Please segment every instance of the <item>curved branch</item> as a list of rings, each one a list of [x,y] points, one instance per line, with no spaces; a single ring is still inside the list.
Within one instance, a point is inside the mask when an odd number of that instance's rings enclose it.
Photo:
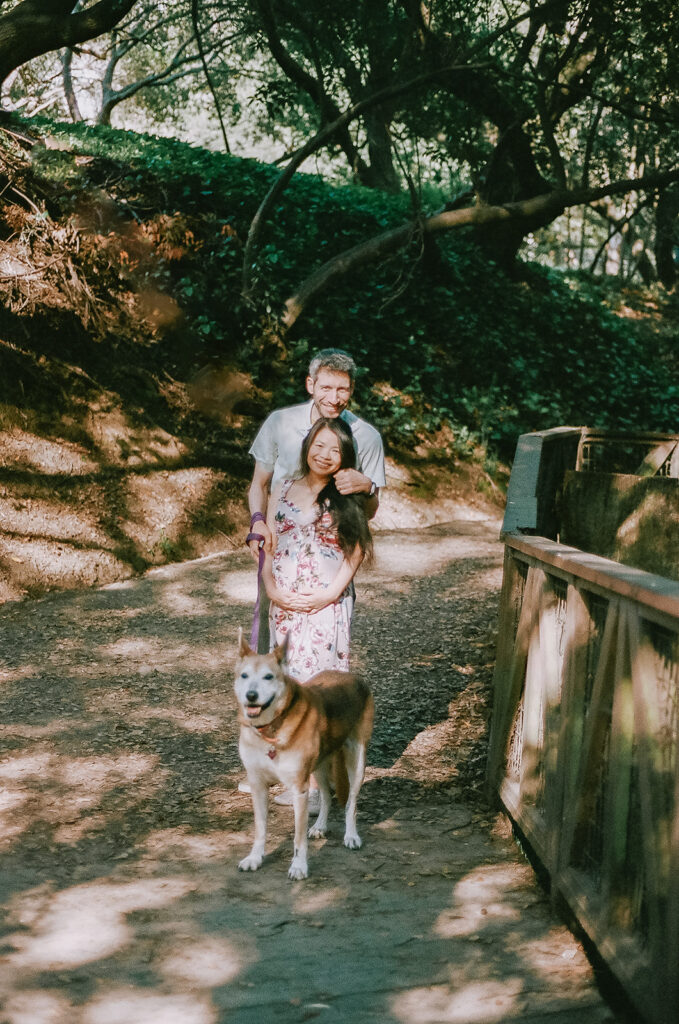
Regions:
[[[254,265],[254,258],[264,224],[269,213],[287,187],[299,166],[310,156],[325,145],[335,133],[345,128],[349,123],[371,107],[388,99],[396,97],[431,81],[447,73],[481,67],[486,65],[454,65],[421,75],[405,83],[384,89],[349,108],[331,123],[324,127],[293,155],[289,163],[269,189],[254,216],[250,226],[244,252],[242,279],[242,296],[246,301],[250,300],[252,292],[252,272]]]
[[[144,89],[165,86],[183,78],[197,73],[202,67],[198,64],[192,63],[194,58],[188,57],[178,63],[176,71],[174,66],[167,67],[163,71],[149,75],[132,83],[119,90],[108,89],[97,119],[97,124],[110,124],[111,113],[116,106],[129,99]]]
[[[374,262],[404,247],[417,229],[426,235],[471,226],[484,228],[514,222],[526,233],[550,223],[567,208],[593,202],[604,197],[636,191],[654,191],[679,180],[679,168],[667,172],[646,175],[637,179],[626,179],[595,188],[581,188],[570,190],[557,190],[525,200],[496,206],[480,205],[454,210],[445,209],[418,222],[410,221],[355,246],[346,252],[336,256],[315,270],[285,303],[279,327],[282,334],[287,333],[313,299],[343,275],[365,264]]]
[[[198,0],[192,0],[191,7],[191,14],[194,33],[198,48],[204,75],[209,89],[211,93],[219,121],[226,154],[231,153],[220,103],[209,69],[199,25],[199,4]]]
[[[252,299],[254,259],[266,218],[298,168],[308,157],[321,148],[338,132],[344,131],[349,123],[371,107],[441,78],[445,81],[456,73],[485,70],[493,65],[488,62],[471,63],[479,49],[487,49],[506,33],[527,19],[548,14],[556,0],[547,0],[531,11],[524,11],[510,19],[503,25],[471,46],[467,54],[467,63],[441,64],[434,70],[416,77],[408,82],[386,88],[354,105],[325,126],[297,152],[264,197],[250,225],[243,260],[241,294],[246,303]],[[512,147],[517,164],[526,164],[527,143],[518,137],[514,117],[500,118],[505,128],[513,129],[505,131],[506,143]],[[307,77],[306,86],[300,78],[297,84],[310,90],[319,84],[296,64],[295,72]],[[407,12],[411,14],[419,8],[415,0],[404,0]],[[270,10],[269,0],[259,0],[260,13]],[[539,177],[536,171],[530,179],[536,185]],[[283,48],[280,58],[292,59]],[[293,69],[284,68],[291,78]]]
[[[315,78],[297,61],[292,56],[283,43],[270,0],[257,0],[257,7],[272,57],[287,77],[308,95],[319,111],[321,124],[336,120],[340,115],[340,109],[326,93],[321,77]],[[368,169],[361,157],[349,133],[342,126],[336,130],[340,132],[339,144],[346,157],[349,167],[354,168],[358,174],[359,179],[363,179]]]

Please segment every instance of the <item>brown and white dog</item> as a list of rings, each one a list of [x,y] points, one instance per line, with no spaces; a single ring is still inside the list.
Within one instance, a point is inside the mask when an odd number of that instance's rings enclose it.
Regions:
[[[325,835],[331,799],[330,768],[334,767],[336,792],[339,802],[346,804],[344,845],[351,849],[360,848],[361,840],[356,829],[356,806],[365,771],[367,745],[371,735],[374,715],[373,699],[367,684],[353,672],[323,671],[302,685],[285,673],[285,643],[267,655],[258,655],[248,645],[239,630],[239,655],[234,687],[240,710],[240,730],[239,751],[251,789],[255,821],[255,837],[251,852],[237,865],[241,871],[255,871],[261,866],[265,849],[268,809],[268,788],[275,783],[283,783],[292,793],[295,820],[294,853],[288,874],[295,881],[308,876],[307,852],[308,798],[310,776],[313,772],[320,788],[320,810],[316,821],[308,831],[308,837],[317,838]]]

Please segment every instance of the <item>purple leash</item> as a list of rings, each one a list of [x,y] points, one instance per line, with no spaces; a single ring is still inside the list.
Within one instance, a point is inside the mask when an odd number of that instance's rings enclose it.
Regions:
[[[253,622],[250,639],[250,647],[257,653],[259,635],[260,615],[260,600],[262,571],[265,558],[264,543],[265,537],[258,533],[252,532],[253,528],[257,522],[267,522],[265,517],[262,512],[257,512],[252,515],[250,523],[250,532],[247,536],[245,542],[247,546],[253,540],[258,542],[259,548],[258,568],[257,577],[257,596],[254,611]]]

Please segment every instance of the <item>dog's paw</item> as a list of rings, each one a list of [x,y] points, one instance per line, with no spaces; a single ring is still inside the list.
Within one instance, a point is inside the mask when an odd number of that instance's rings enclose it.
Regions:
[[[323,825],[318,826],[318,823],[314,823],[308,830],[308,837],[314,839],[320,839],[326,837],[327,826]]]
[[[241,871],[254,871],[258,870],[262,863],[263,857],[250,854],[250,855],[240,861],[237,868]]]
[[[308,878],[308,867],[306,862],[296,858],[291,863],[288,872],[288,877],[292,880],[302,880]]]
[[[362,841],[357,833],[352,833],[346,832],[344,838],[344,845],[349,849],[359,849],[362,845]]]

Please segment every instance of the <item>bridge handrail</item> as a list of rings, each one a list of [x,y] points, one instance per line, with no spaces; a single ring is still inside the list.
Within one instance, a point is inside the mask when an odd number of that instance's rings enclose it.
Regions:
[[[586,428],[570,428],[522,437],[523,457],[504,524],[505,564],[501,598],[487,777],[490,796],[499,798],[549,875],[552,892],[562,898],[623,986],[642,1020],[651,1024],[676,1024],[679,1014],[679,870],[679,582],[559,543],[540,532],[540,526],[553,521],[560,473],[572,467]],[[677,474],[677,435],[660,438],[643,434],[641,441],[656,463],[664,456],[667,474]]]

